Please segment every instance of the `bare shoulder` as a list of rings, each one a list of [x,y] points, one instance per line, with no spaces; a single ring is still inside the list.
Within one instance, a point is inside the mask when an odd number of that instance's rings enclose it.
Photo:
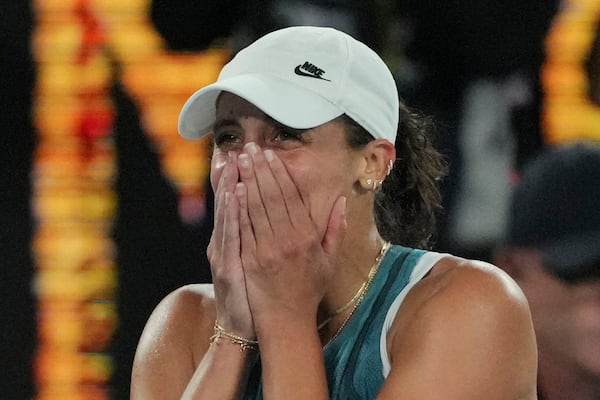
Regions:
[[[487,262],[466,259],[453,256],[448,256],[441,259],[434,267],[428,277],[420,282],[420,290],[430,294],[431,301],[454,302],[472,304],[472,300],[481,307],[492,307],[509,308],[528,313],[528,307],[526,299],[520,288],[512,278],[501,269]]]
[[[427,323],[438,324],[458,323],[462,329],[473,327],[473,329],[489,329],[496,334],[504,335],[515,329],[528,337],[533,331],[528,303],[524,294],[515,281],[501,269],[489,263],[450,256],[446,256],[437,263],[429,274],[417,284],[407,297],[403,312],[399,314],[399,323],[406,317],[404,323],[409,323],[411,318],[428,316],[432,319]]]
[[[439,393],[439,398],[454,399],[486,398],[491,399],[526,399],[535,398],[537,361],[537,353],[534,333],[527,300],[519,287],[505,272],[491,264],[452,256],[441,258],[429,274],[414,286],[401,306],[388,336],[388,352],[392,366],[391,378],[385,389],[392,399],[401,393],[406,399],[413,398],[398,390],[414,390],[418,393],[420,387],[427,387],[430,393]]]
[[[171,346],[180,342],[185,343],[188,348],[195,347],[195,342],[197,338],[209,337],[212,332],[215,314],[214,303],[214,291],[211,284],[192,284],[178,288],[166,296],[156,307],[148,320],[141,338],[139,346],[149,345],[154,346],[157,340],[167,340]]]
[[[408,295],[403,305],[405,311],[410,310],[416,311],[424,306],[431,307],[452,308],[458,306],[470,305],[474,308],[490,307],[507,308],[513,308],[518,312],[529,312],[526,298],[520,288],[512,278],[501,269],[487,262],[466,259],[449,255],[440,259],[434,266],[428,275],[415,285]]]
[[[176,318],[181,317],[188,318],[190,312],[197,314],[211,313],[214,309],[214,290],[212,284],[189,284],[176,289],[165,297],[158,305],[152,314],[151,318],[155,317],[155,313],[159,315],[165,313],[171,318]]]
[[[197,364],[209,347],[209,339],[212,334],[215,315],[214,300],[214,293],[211,285],[203,284],[194,284],[181,287],[168,294],[156,307],[149,318],[139,341],[135,356],[132,374],[132,398],[150,398],[148,393],[159,393],[167,389],[162,388],[160,382],[171,382],[171,385],[184,387],[191,376]]]

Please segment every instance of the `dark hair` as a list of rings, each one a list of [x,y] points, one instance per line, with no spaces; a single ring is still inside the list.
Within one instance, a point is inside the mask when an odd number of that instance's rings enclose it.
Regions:
[[[419,248],[430,248],[435,229],[436,215],[441,209],[442,200],[438,182],[447,174],[447,164],[432,143],[434,128],[433,120],[401,103],[400,108],[400,115],[395,146],[397,159],[395,161],[391,172],[375,195],[374,214],[378,230],[383,239],[395,244]],[[367,131],[345,114],[340,119],[346,126],[346,135],[349,146],[353,148],[361,148],[374,139]]]

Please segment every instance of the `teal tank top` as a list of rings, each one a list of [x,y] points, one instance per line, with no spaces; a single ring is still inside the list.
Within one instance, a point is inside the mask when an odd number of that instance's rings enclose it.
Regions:
[[[383,368],[380,351],[380,340],[385,318],[393,302],[408,284],[415,266],[421,257],[426,251],[394,245],[387,252],[372,282],[369,290],[344,329],[335,339],[323,348],[330,396],[330,400],[371,400],[375,398],[384,381]],[[251,372],[244,400],[262,400],[260,362],[257,363]]]

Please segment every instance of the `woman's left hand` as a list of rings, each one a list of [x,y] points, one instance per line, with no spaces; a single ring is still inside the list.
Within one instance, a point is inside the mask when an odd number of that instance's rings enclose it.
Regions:
[[[241,182],[235,188],[240,207],[240,226],[242,262],[245,275],[249,302],[257,333],[263,322],[302,321],[316,325],[317,308],[333,275],[335,262],[346,228],[345,207],[346,197],[339,197],[332,205],[326,232],[320,235],[300,194],[284,165],[272,150],[263,151],[252,143],[245,146],[245,152],[237,156]]]

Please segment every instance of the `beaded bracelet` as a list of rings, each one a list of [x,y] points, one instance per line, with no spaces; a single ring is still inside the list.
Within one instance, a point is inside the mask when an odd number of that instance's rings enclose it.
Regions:
[[[211,344],[219,341],[217,340],[223,337],[229,339],[230,343],[236,344],[240,346],[240,351],[253,350],[258,350],[258,341],[247,339],[227,331],[216,322],[215,321],[214,329],[214,333],[210,339]]]

